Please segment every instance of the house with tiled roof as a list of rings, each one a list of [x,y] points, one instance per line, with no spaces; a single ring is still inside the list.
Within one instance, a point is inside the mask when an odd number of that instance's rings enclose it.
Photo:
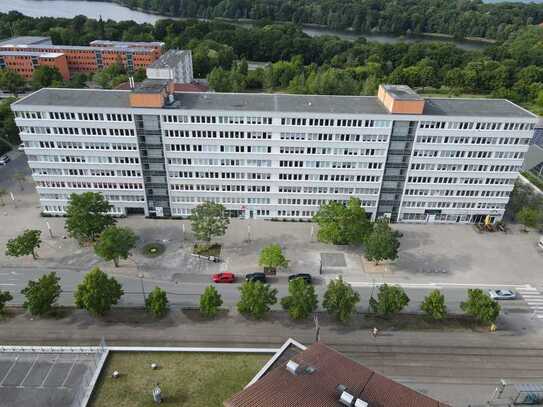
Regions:
[[[440,402],[386,377],[362,365],[321,343],[315,343],[308,348],[290,339],[262,369],[246,388],[224,402],[224,407],[336,407],[341,406],[364,407],[448,407]]]

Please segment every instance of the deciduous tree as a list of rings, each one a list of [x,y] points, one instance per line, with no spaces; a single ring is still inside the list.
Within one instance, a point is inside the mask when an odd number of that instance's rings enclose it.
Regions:
[[[5,310],[5,304],[13,299],[13,297],[9,291],[0,291],[0,315],[3,315]]]
[[[109,277],[97,267],[95,267],[85,275],[82,282],[78,285],[74,295],[75,302],[77,307],[84,309],[96,316],[101,316],[111,309],[111,306],[116,304],[124,293],[121,285],[114,277]]]
[[[33,73],[31,82],[32,88],[36,90],[44,87],[57,86],[61,86],[63,79],[61,74],[57,68],[52,66],[42,65],[35,68]]]
[[[530,207],[523,207],[517,214],[517,219],[524,227],[524,231],[526,231],[530,228],[535,228],[541,221],[541,215],[540,211],[536,208]]]
[[[71,194],[66,211],[66,220],[65,227],[69,235],[79,241],[80,244],[93,241],[109,226],[113,225],[115,221],[112,216],[108,214],[112,207],[102,194],[93,192],[85,192],[81,194]]]
[[[209,318],[216,316],[219,310],[223,303],[222,297],[219,293],[216,288],[210,285],[204,291],[200,298],[200,310],[201,314]]]
[[[271,306],[277,302],[277,290],[271,288],[270,284],[264,284],[261,282],[246,281],[239,288],[241,294],[237,307],[238,311],[242,314],[250,315],[256,319],[262,319],[267,312],[269,311]]]
[[[360,295],[354,291],[351,285],[343,281],[341,275],[338,279],[330,281],[324,295],[324,299],[322,304],[324,308],[338,320],[344,323],[351,319],[352,315],[356,312],[356,306],[360,300]]]
[[[351,197],[346,206],[337,202],[332,202],[322,205],[313,219],[319,226],[318,239],[323,242],[335,244],[358,244],[364,241],[371,230],[371,223],[364,209],[361,205],[361,201],[357,198]]]
[[[318,301],[317,295],[313,286],[301,278],[290,280],[288,287],[288,296],[282,298],[281,303],[282,307],[286,310],[292,319],[297,320],[305,319],[317,309]]]
[[[166,291],[159,287],[155,287],[149,294],[145,300],[145,308],[147,312],[152,314],[158,318],[165,316],[168,311],[168,302],[167,295]]]
[[[379,288],[377,300],[372,297],[369,302],[371,310],[385,317],[388,317],[399,312],[407,306],[409,302],[409,298],[403,289],[398,286],[391,286],[383,283]]]
[[[223,205],[211,202],[204,202],[193,209],[190,215],[192,230],[197,239],[209,243],[213,237],[218,237],[224,235],[229,224],[229,218]]]
[[[501,308],[498,303],[487,295],[480,289],[468,289],[468,300],[461,303],[461,309],[467,314],[476,318],[483,323],[491,324],[495,323],[500,313]]]
[[[421,305],[421,309],[426,315],[435,320],[443,320],[447,315],[447,308],[445,304],[445,296],[437,289],[430,292],[425,298]]]
[[[39,258],[35,250],[40,247],[41,241],[40,234],[41,236],[41,230],[34,230],[26,229],[22,234],[17,237],[13,239],[8,240],[6,247],[6,255],[11,256],[18,257],[28,255],[32,255],[34,259]]]
[[[26,299],[22,306],[33,315],[44,315],[50,312],[53,308],[62,291],[59,281],[61,279],[53,272],[41,276],[37,281],[30,280],[25,288],[21,292],[26,298]]]
[[[398,256],[399,242],[397,234],[393,231],[385,220],[380,220],[375,223],[372,231],[364,242],[364,255],[368,261],[372,261],[376,264],[384,260],[395,260]]]
[[[132,230],[128,228],[118,227],[114,225],[107,227],[101,234],[95,245],[95,253],[107,261],[113,260],[115,267],[119,267],[119,258],[127,259],[129,255],[130,250],[134,248],[137,240],[136,236]]]
[[[282,250],[279,244],[272,244],[263,248],[260,253],[259,261],[259,265],[265,267],[270,268],[274,270],[279,267],[285,267],[288,265],[288,261],[283,254]]]

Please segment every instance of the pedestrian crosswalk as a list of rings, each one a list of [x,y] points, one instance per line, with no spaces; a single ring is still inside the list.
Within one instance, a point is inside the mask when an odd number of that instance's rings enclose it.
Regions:
[[[537,288],[526,286],[528,287],[521,287],[517,288],[518,292],[520,293],[522,297],[529,307],[533,312],[534,317],[543,320],[543,295]]]

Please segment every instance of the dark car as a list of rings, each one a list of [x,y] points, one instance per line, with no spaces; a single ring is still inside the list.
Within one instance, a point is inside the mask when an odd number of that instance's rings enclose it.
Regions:
[[[246,281],[249,281],[254,282],[259,281],[263,283],[266,283],[267,279],[265,273],[261,272],[255,272],[257,273],[252,273],[245,275]]]
[[[312,282],[312,277],[310,274],[306,273],[297,273],[299,274],[294,274],[289,276],[288,279],[289,282],[296,279],[303,279],[307,284],[311,284]]]

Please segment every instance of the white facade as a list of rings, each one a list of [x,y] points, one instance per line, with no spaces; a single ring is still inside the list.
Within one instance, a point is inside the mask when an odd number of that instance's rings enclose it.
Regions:
[[[196,99],[191,105],[180,95],[180,102],[163,108],[134,108],[112,104],[77,106],[63,104],[61,96],[54,105],[45,105],[37,96],[34,101],[31,96],[15,103],[13,107],[37,188],[43,213],[63,214],[69,194],[90,191],[103,192],[119,215],[139,211],[151,216],[188,217],[192,208],[205,201],[221,203],[235,216],[258,218],[310,219],[322,204],[333,200],[345,202],[352,196],[359,198],[367,212],[373,217],[393,215],[393,220],[403,222],[476,222],[489,215],[495,220],[501,219],[533,133],[536,117],[528,113],[498,117],[446,115],[408,115],[381,113],[301,112],[299,107],[289,113],[280,109],[265,111],[256,109],[258,100],[239,110],[215,107],[211,98],[231,96],[215,94],[185,96]],[[154,136],[138,130],[137,117],[156,117],[161,123]],[[411,123],[413,141],[399,141],[394,130],[401,123]],[[58,92],[89,92],[91,100],[97,95],[123,96],[123,91],[54,90]],[[167,204],[155,204],[151,194],[167,195]],[[368,103],[368,99],[353,97],[352,103]],[[289,102],[301,100],[296,96],[280,96]],[[160,147],[163,151],[147,149],[146,144]],[[318,103],[324,97],[311,96]],[[344,103],[352,100],[342,97]]]
[[[182,84],[185,83],[192,83],[193,79],[193,71],[192,54],[190,50],[170,50],[146,68],[146,76],[150,79],[155,79],[170,80],[176,83]]]

